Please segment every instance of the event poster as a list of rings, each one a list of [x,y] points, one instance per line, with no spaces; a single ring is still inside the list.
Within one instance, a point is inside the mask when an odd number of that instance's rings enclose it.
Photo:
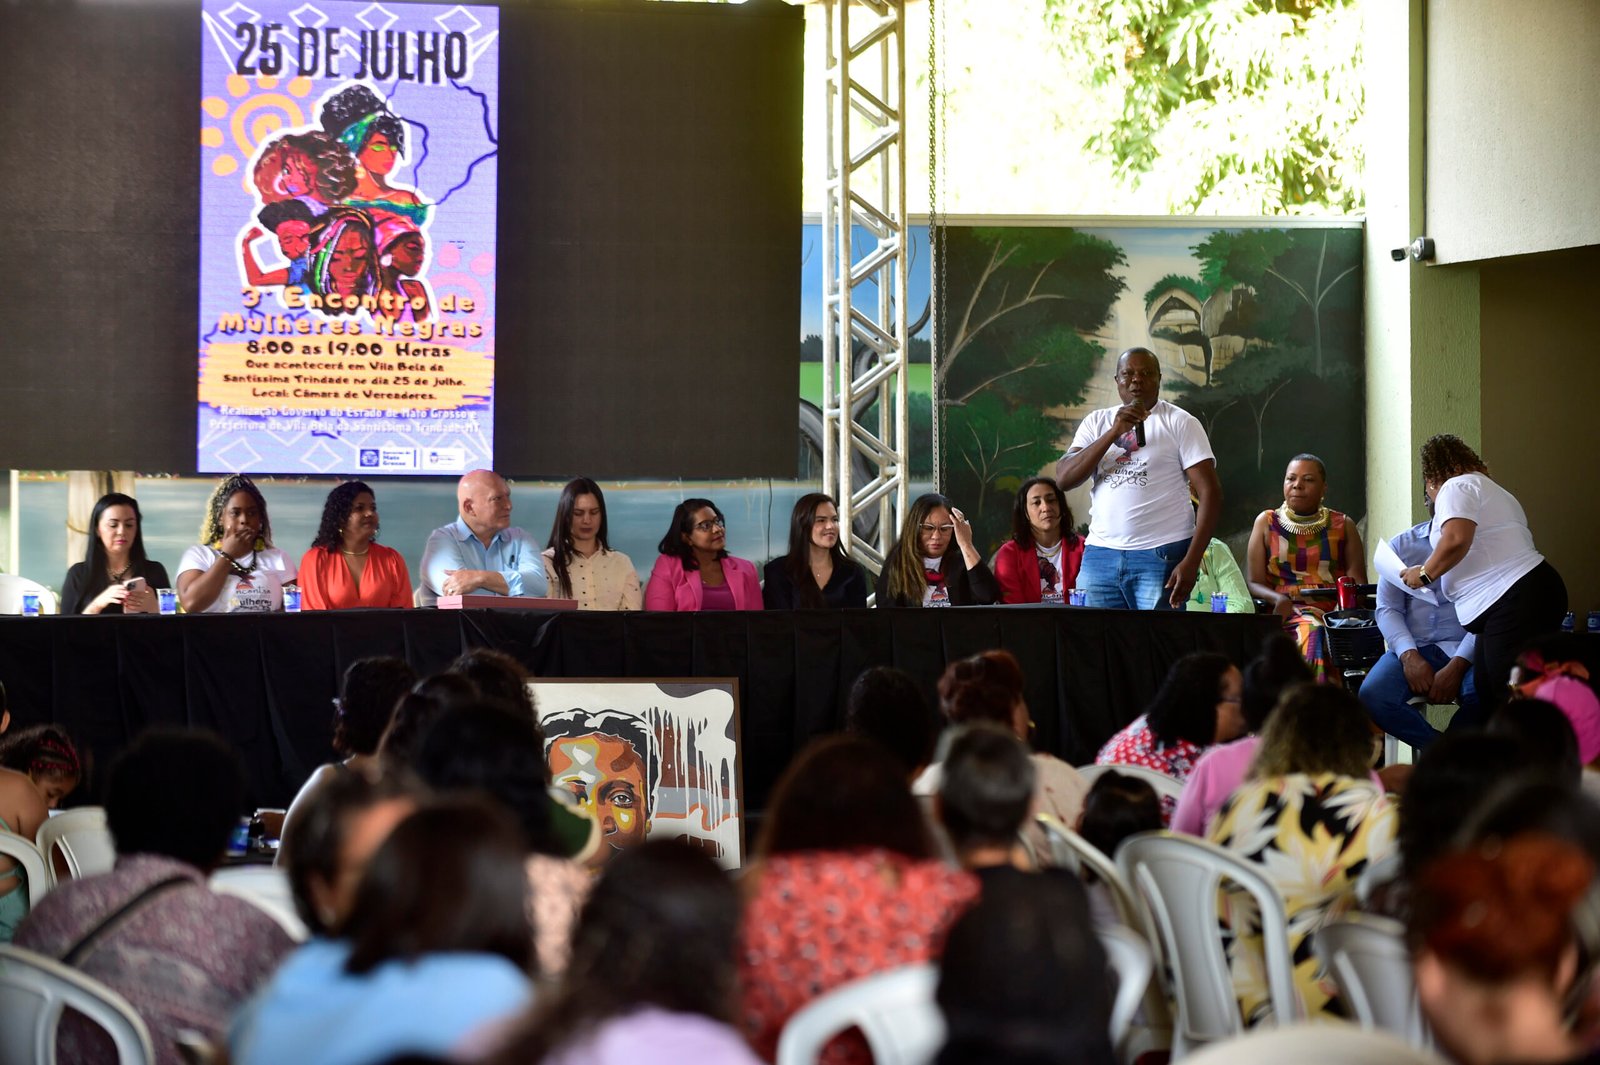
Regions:
[[[202,13],[201,223],[197,470],[295,474],[450,474],[492,465],[499,11],[493,7],[329,0],[205,0]]]

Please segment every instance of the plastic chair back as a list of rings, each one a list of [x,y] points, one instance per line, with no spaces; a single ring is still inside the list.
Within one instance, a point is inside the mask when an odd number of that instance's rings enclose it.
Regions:
[[[1146,767],[1128,764],[1093,764],[1076,767],[1077,771],[1087,784],[1092,785],[1096,778],[1106,772],[1114,770],[1119,773],[1149,783],[1159,798],[1170,798],[1175,801],[1181,797],[1184,784],[1174,778]]]
[[[1419,1002],[1402,923],[1376,915],[1350,914],[1315,932],[1314,945],[1349,1012],[1362,1028],[1388,1031],[1405,1039],[1413,1046],[1429,1047],[1432,1041]]]
[[[55,1033],[64,1010],[71,1007],[107,1031],[116,1047],[119,1065],[147,1065],[156,1059],[147,1026],[130,1004],[112,989],[52,959],[6,944],[0,944],[0,1062],[55,1065]]]
[[[1036,814],[1036,820],[1044,831],[1050,846],[1050,865],[1068,870],[1081,877],[1087,869],[1102,883],[1106,885],[1119,918],[1128,928],[1145,931],[1145,925],[1136,899],[1115,862],[1074,830],[1066,826],[1050,814]]]
[[[17,575],[0,573],[0,614],[9,615],[21,615],[23,611],[23,595],[27,593],[39,595],[41,614],[57,614],[59,609],[57,597],[50,589],[30,579]]]
[[[26,881],[30,909],[38,904],[54,884],[45,860],[34,843],[22,836],[0,829],[0,854],[13,859],[21,868]]]
[[[210,877],[210,887],[214,892],[240,898],[261,910],[273,919],[293,941],[302,942],[309,938],[309,931],[295,908],[292,891],[285,870],[269,865],[243,865],[218,869]]]
[[[1351,1025],[1297,1023],[1272,1029],[1262,1029],[1206,1047],[1188,1058],[1189,1065],[1282,1065],[1287,1061],[1298,1065],[1447,1065],[1444,1059],[1430,1051],[1413,1047],[1391,1033],[1364,1030]]]
[[[939,974],[931,963],[898,968],[845,984],[823,995],[796,1012],[784,1026],[778,1045],[775,1065],[814,1065],[827,1041],[854,1026],[862,1029],[876,1065],[925,1065],[933,1060],[945,1040],[945,1025],[934,998]]]
[[[1355,887],[1355,898],[1358,906],[1365,907],[1378,889],[1401,876],[1403,869],[1403,864],[1401,852],[1397,849],[1378,860],[1369,862],[1358,878]]]
[[[1176,1010],[1172,1052],[1174,1061],[1196,1046],[1237,1035],[1244,1028],[1226,952],[1219,911],[1219,891],[1226,885],[1243,889],[1254,899],[1259,912],[1266,977],[1274,1024],[1291,1023],[1304,1013],[1294,982],[1285,904],[1275,887],[1251,864],[1212,844],[1169,832],[1135,834],[1118,847],[1117,863],[1145,911],[1169,970]]]
[[[116,857],[115,847],[107,825],[105,810],[101,807],[81,807],[60,813],[47,819],[41,826],[36,837],[36,845],[44,858],[54,884],[56,880],[53,851],[59,848],[71,877],[75,879],[111,871]]]
[[[1119,920],[1129,933],[1140,940],[1153,965],[1156,947],[1152,932],[1134,894],[1116,863],[1083,837],[1047,813],[1035,816],[1050,843],[1052,864],[1072,871],[1081,878],[1087,869],[1106,887]],[[1142,991],[1144,1010],[1142,1022],[1120,1037],[1114,1029],[1113,1040],[1123,1061],[1133,1061],[1146,1051],[1169,1049],[1171,1039],[1171,1006],[1163,986],[1146,975]]]
[[[1154,969],[1153,955],[1149,943],[1139,934],[1125,927],[1096,927],[1096,933],[1107,955],[1108,962],[1117,979],[1116,991],[1113,999],[1109,1037],[1121,1061],[1133,1061],[1137,1056],[1129,1052],[1134,1021],[1150,987]]]

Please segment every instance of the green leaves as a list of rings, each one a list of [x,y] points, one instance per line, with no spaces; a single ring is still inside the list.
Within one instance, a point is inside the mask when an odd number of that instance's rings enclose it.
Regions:
[[[1121,114],[1108,129],[1088,137],[1085,147],[1112,160],[1118,175],[1135,185],[1143,175],[1176,170],[1194,175],[1192,187],[1172,190],[1171,210],[1275,214],[1314,211],[1354,212],[1362,208],[1362,155],[1357,126],[1365,103],[1360,60],[1360,8],[1355,0],[1045,0],[1045,23],[1055,37],[1066,70],[1090,91],[1122,96]]]

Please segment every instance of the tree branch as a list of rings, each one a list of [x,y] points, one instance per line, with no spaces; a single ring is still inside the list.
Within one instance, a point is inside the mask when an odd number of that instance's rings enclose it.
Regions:
[[[990,265],[979,279],[979,290],[975,290],[964,314],[961,326],[939,366],[938,376],[941,383],[947,378],[948,370],[958,355],[982,331],[1001,317],[1032,303],[1047,300],[1067,299],[1066,295],[1036,292],[1044,274],[1056,260],[1051,260],[1045,263],[1030,286],[1026,295],[1012,304],[1005,304],[1005,298],[1009,291],[1009,285],[1002,287],[999,307],[968,331],[968,325],[982,286],[994,272],[1016,250],[1014,246],[997,262],[992,255]]]
[[[967,392],[950,403],[950,405],[963,405],[975,395],[996,382],[1005,378],[1043,365],[1037,357],[1022,365],[1006,370],[983,381]]]

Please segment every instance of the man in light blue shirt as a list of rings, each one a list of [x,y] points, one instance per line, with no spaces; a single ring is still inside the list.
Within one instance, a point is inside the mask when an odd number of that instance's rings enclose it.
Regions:
[[[1460,707],[1449,727],[1478,725],[1480,708],[1471,668],[1477,638],[1462,628],[1453,605],[1446,599],[1447,579],[1433,585],[1441,602],[1437,607],[1421,600],[1387,578],[1379,581],[1377,596],[1377,621],[1389,649],[1364,680],[1358,696],[1375,722],[1387,732],[1420,751],[1440,735],[1422,715],[1423,705],[1459,702]],[[1429,532],[1431,522],[1424,521],[1390,540],[1390,545],[1405,567],[1425,562],[1430,553]]]
[[[459,519],[430,533],[423,555],[420,606],[435,606],[440,595],[478,594],[541,597],[547,595],[548,583],[538,543],[523,529],[511,526],[512,503],[509,487],[502,477],[489,470],[475,470],[462,477],[457,488]]]

